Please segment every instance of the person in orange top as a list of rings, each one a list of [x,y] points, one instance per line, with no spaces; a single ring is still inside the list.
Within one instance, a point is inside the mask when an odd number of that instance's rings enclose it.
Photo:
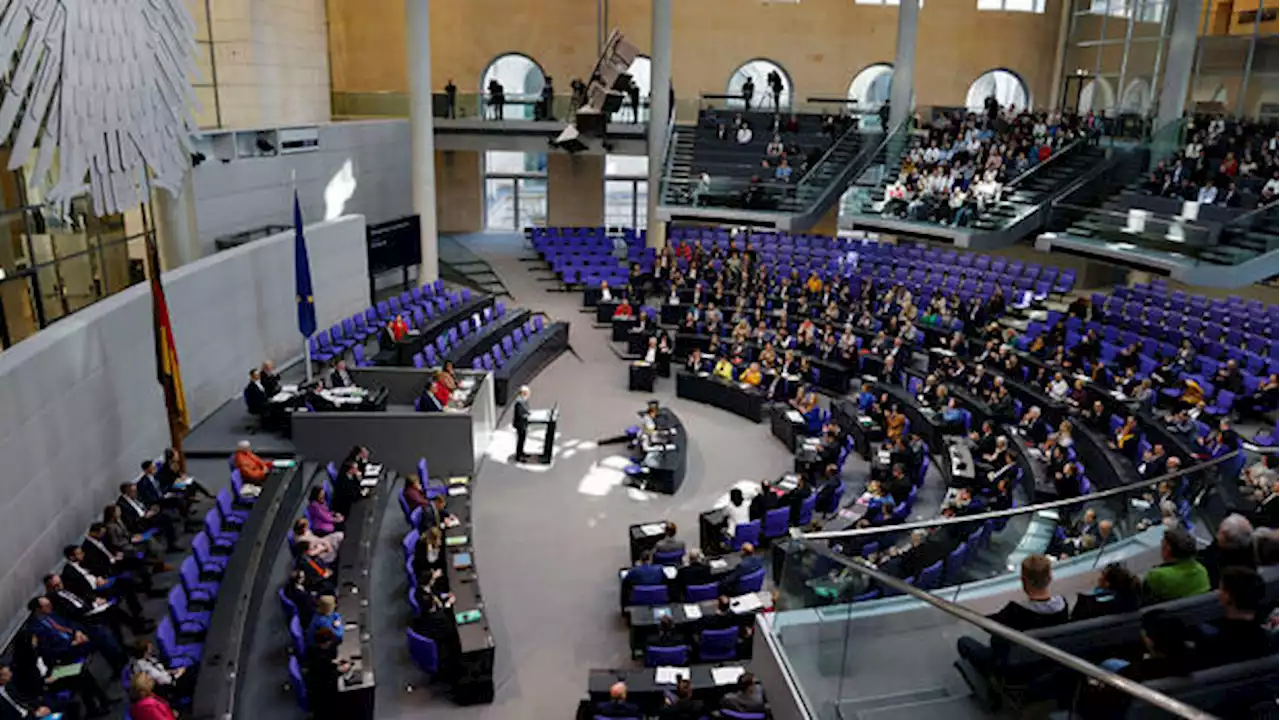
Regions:
[[[757,387],[761,384],[762,378],[762,374],[759,363],[753,361],[742,374],[740,378],[742,382],[752,386]]]
[[[806,287],[809,293],[814,294],[820,293],[823,287],[822,281],[816,272],[811,274],[807,281]]]
[[[233,465],[240,473],[241,479],[246,483],[260,486],[271,470],[272,464],[252,452],[250,442],[242,439],[237,445],[237,449],[233,457]]]
[[[631,306],[626,298],[623,298],[613,314],[613,318],[628,318],[633,316],[633,311]]]

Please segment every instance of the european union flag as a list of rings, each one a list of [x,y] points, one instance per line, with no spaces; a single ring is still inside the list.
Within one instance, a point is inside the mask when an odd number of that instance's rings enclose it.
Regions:
[[[317,324],[312,284],[307,250],[303,227],[302,214],[296,190],[294,194],[295,257],[295,283],[299,330],[305,338],[309,338],[315,333]]]

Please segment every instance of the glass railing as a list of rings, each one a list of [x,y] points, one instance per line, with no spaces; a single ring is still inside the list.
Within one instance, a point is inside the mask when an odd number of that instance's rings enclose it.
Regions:
[[[1149,172],[1160,162],[1165,161],[1183,149],[1185,132],[1188,120],[1184,117],[1171,121],[1160,127],[1153,129],[1146,144],[1150,153],[1145,171]]]
[[[1192,220],[1140,212],[1126,212],[1064,203],[1053,205],[1050,227],[1060,228],[1076,237],[1088,237],[1107,242],[1129,243],[1142,247],[1165,252],[1177,252],[1194,257],[1215,245],[1216,237],[1209,226]]]
[[[542,120],[566,122],[572,119],[577,108],[572,94],[557,94],[553,96],[549,112],[540,96],[523,94],[507,94],[500,105],[487,95],[479,93],[457,93],[451,106],[446,93],[433,93],[433,116],[439,118],[497,120]],[[410,106],[408,92],[332,92],[331,97],[332,115],[336,118],[391,117],[408,117]],[[611,117],[610,123],[648,122],[649,114],[649,98],[641,98],[638,116],[627,100]],[[683,102],[686,113],[696,117],[697,100]],[[683,103],[677,99],[677,113]]]
[[[776,546],[782,559],[775,613],[767,628],[811,718],[856,718],[858,711],[900,704],[924,708],[937,701],[937,716],[946,716],[948,702],[963,701],[962,680],[953,667],[959,637],[972,636],[985,642],[990,628],[976,620],[1020,596],[1018,569],[1025,556],[1044,553],[1053,560],[1054,592],[1074,601],[1075,594],[1092,592],[1100,569],[1118,562],[1137,575],[1158,562],[1164,528],[1177,525],[1203,536],[1220,520],[1201,499],[1238,456],[1232,453],[1170,475],[1070,499],[1022,506],[1013,509],[883,527],[857,528],[858,502],[839,512],[827,527],[855,526],[796,535]],[[1099,679],[1092,664],[1088,672],[1071,665],[1075,678],[1082,674]],[[1029,496],[1032,488],[1014,488],[1015,495]]]

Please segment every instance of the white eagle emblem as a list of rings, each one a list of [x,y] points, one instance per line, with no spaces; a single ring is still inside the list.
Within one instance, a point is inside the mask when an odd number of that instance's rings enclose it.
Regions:
[[[190,154],[190,133],[196,128],[191,112],[195,97],[189,79],[194,75],[195,25],[183,0],[0,0],[0,56],[9,64],[0,105],[0,137],[11,140],[10,171],[25,166],[34,152],[37,159],[28,179],[34,184],[46,186],[56,156],[56,182],[48,189],[47,200],[65,207],[71,199],[89,191],[96,214],[114,214],[137,206],[146,196],[148,169],[153,184],[177,196]]]

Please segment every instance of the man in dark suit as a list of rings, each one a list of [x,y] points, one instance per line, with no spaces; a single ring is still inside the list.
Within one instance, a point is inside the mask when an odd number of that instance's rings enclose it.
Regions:
[[[749,506],[749,517],[753,520],[758,520],[762,521],[767,512],[780,506],[779,498],[767,482],[762,480],[760,490],[752,499]]]
[[[750,543],[743,543],[740,551],[741,559],[738,565],[725,576],[721,582],[721,593],[732,596],[738,594],[738,587],[741,579],[763,568],[762,560],[754,554],[754,546]]]
[[[275,372],[274,364],[269,360],[262,362],[259,372],[260,381],[268,399],[282,390],[282,382],[278,373]]]
[[[797,485],[781,499],[781,505],[790,507],[790,524],[797,525],[800,515],[802,505],[810,496],[812,492],[803,475],[797,478]]]
[[[676,538],[677,530],[677,525],[673,522],[667,522],[665,528],[664,537],[657,542],[654,547],[654,554],[658,554],[673,553],[678,551],[683,556],[686,546],[684,542]]]
[[[21,720],[29,718],[46,718],[53,714],[54,708],[42,704],[36,700],[30,700],[11,688],[13,674],[8,664],[0,664],[0,720]],[[81,717],[79,705],[73,700],[66,703],[54,703],[65,720],[77,720]]]
[[[597,704],[593,714],[597,717],[616,718],[637,718],[642,717],[642,712],[636,704],[627,701],[627,687],[625,682],[619,681],[610,686],[610,700]]]
[[[721,708],[740,713],[762,713],[766,710],[762,690],[756,683],[753,674],[749,672],[744,672],[739,677],[736,690],[725,695],[721,701]]]
[[[303,574],[303,587],[314,595],[332,595],[336,592],[337,583],[333,570],[322,566],[319,561],[310,555],[308,551],[310,546],[309,541],[301,540],[294,543],[293,551],[295,555],[294,571]]]
[[[166,512],[158,505],[149,505],[138,499],[138,488],[134,483],[126,482],[120,484],[120,494],[116,504],[120,507],[123,521],[132,533],[142,533],[150,529],[155,529],[164,537],[168,550],[173,551],[184,549],[178,545],[175,517],[171,514]]]
[[[446,497],[442,494],[431,497],[427,505],[425,505],[420,519],[419,530],[424,533],[433,528],[443,528],[446,519],[450,514],[446,508]]]
[[[687,564],[677,571],[676,586],[682,596],[685,590],[691,586],[711,584],[714,580],[713,573],[701,549],[695,548],[689,551]]]
[[[265,414],[270,396],[266,391],[261,379],[260,373],[256,368],[249,372],[250,380],[244,390],[243,396],[248,410],[251,414],[260,416]]]
[[[97,625],[109,629],[118,642],[123,646],[122,627],[129,626],[135,635],[146,634],[154,630],[155,623],[145,618],[130,617],[119,605],[101,597],[83,597],[66,588],[60,575],[50,574],[44,577],[45,595],[53,605],[56,613],[73,621],[87,625]]]
[[[104,524],[96,522],[91,525],[81,546],[84,553],[83,565],[92,573],[101,577],[114,577],[118,575],[130,575],[142,590],[149,593],[152,589],[152,579],[147,567],[136,554],[130,557],[125,556],[123,552],[113,550],[106,545],[106,529]]]
[[[64,548],[63,552],[66,563],[61,575],[70,590],[81,597],[101,597],[120,600],[128,607],[130,613],[136,617],[143,616],[141,604],[136,595],[136,586],[131,576],[103,577],[92,573],[84,564],[84,552],[79,546],[69,545]]]
[[[335,388],[352,387],[356,385],[347,368],[343,359],[338,359],[334,364],[333,368],[329,376],[329,386]]]
[[[526,441],[530,412],[528,401],[530,394],[529,386],[522,386],[517,395],[515,406],[513,424],[517,437],[515,458],[517,462],[525,462],[524,446]]]

